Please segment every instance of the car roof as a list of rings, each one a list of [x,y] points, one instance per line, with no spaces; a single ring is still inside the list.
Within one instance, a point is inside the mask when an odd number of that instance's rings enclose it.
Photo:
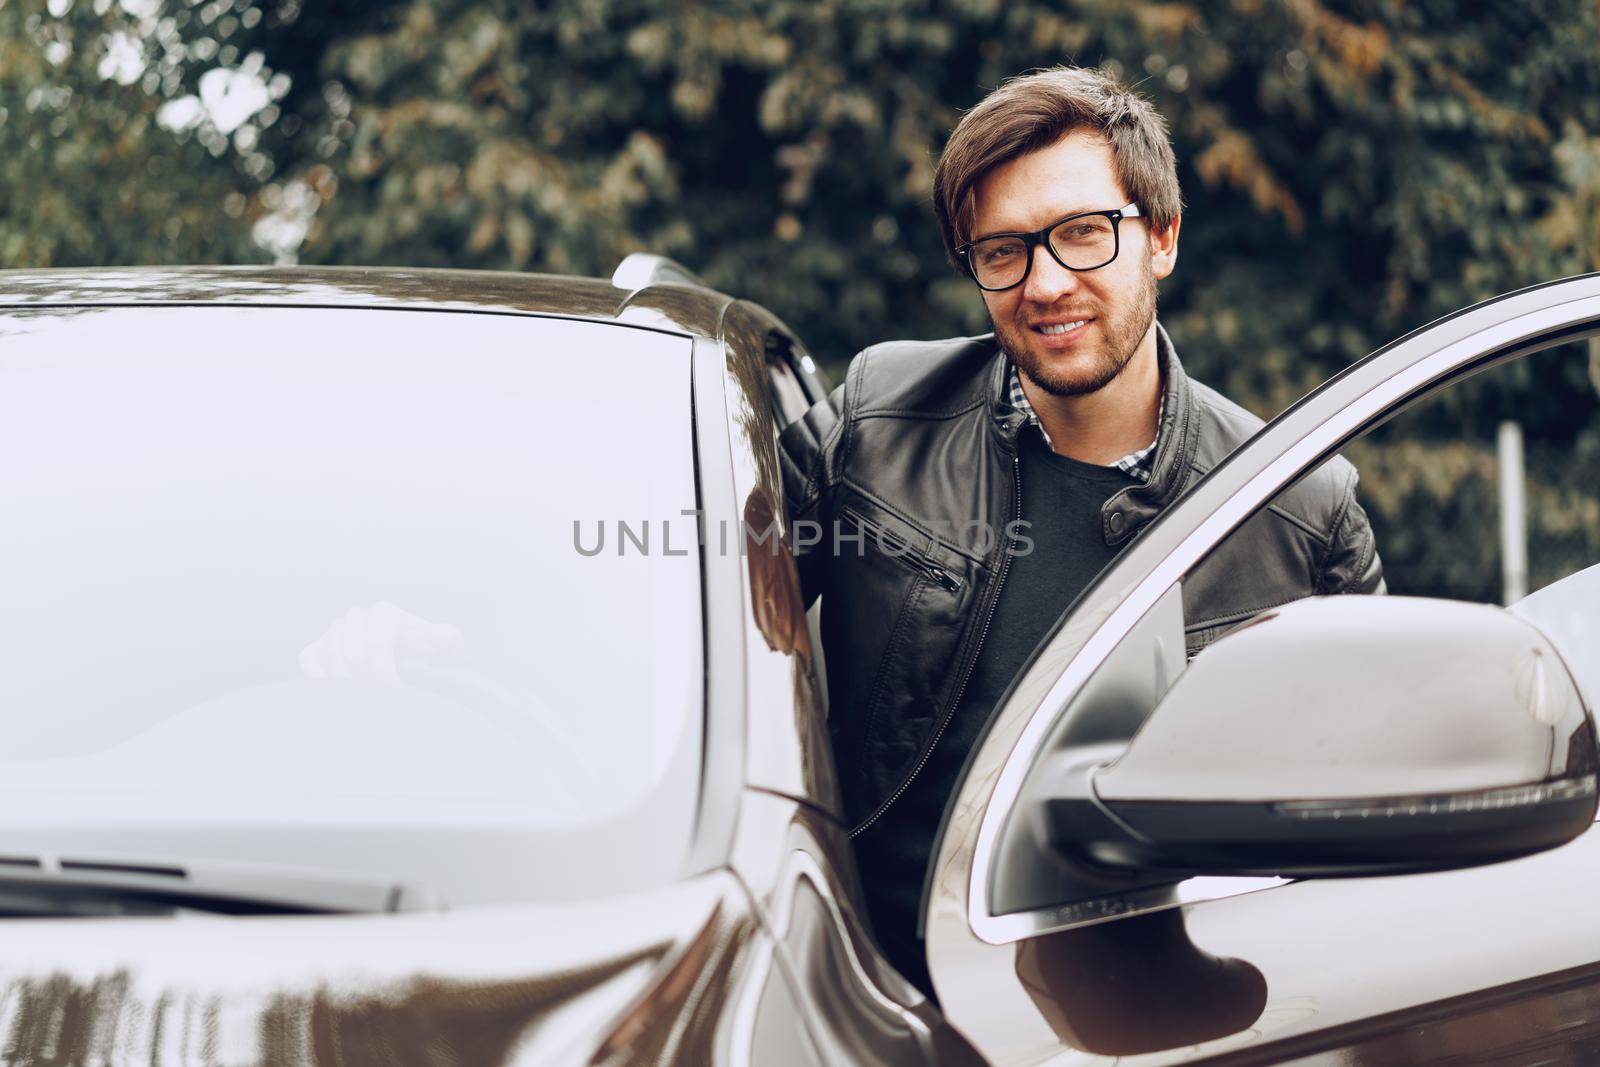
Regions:
[[[620,288],[603,279],[494,271],[344,267],[189,266],[185,267],[70,268],[0,271],[0,307],[193,305],[235,304],[247,306],[397,308],[563,316],[674,330],[715,337],[730,297],[699,285],[651,284],[635,289]]]

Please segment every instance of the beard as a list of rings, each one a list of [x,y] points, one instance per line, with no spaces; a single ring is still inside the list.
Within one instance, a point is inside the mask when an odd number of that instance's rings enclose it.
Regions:
[[[1083,352],[1039,354],[1028,341],[1035,335],[1031,328],[1015,320],[1004,325],[990,317],[1000,347],[1027,377],[1042,390],[1055,396],[1068,397],[1093,394],[1115,380],[1132,359],[1155,319],[1157,299],[1156,280],[1147,260],[1134,298],[1120,310],[1098,310],[1091,328],[1099,327],[1103,335],[1103,344]],[[1018,318],[1025,309],[1018,307]]]

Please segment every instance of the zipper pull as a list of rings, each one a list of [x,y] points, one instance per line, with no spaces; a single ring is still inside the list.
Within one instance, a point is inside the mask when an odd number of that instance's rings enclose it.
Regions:
[[[935,564],[925,561],[920,568],[934,581],[949,592],[953,593],[958,592],[962,584],[959,578]]]

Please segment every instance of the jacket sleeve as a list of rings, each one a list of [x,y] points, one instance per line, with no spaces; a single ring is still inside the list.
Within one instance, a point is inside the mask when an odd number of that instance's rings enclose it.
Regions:
[[[1332,534],[1330,546],[1324,565],[1320,592],[1328,594],[1357,593],[1386,593],[1387,589],[1370,522],[1355,493],[1358,475],[1351,466],[1342,506]]]
[[[824,549],[832,540],[825,535],[831,530],[837,454],[845,425],[845,385],[841,385],[780,433],[779,448],[790,546],[797,564],[805,604],[809,606],[819,596]]]

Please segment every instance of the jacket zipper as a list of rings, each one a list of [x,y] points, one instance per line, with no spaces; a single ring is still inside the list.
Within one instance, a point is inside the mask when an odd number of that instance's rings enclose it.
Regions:
[[[925,558],[903,539],[893,532],[869,520],[857,510],[848,506],[843,509],[843,514],[852,518],[864,529],[875,533],[881,548],[886,541],[904,550],[888,555],[919,571],[949,592],[958,592],[962,584],[960,578],[940,566],[932,560]]]
[[[936,745],[959,706],[977,662],[991,625],[1010,564],[1015,544],[1013,537],[1002,561],[992,598],[979,636],[951,702],[944,711],[930,740],[925,746],[911,772],[879,807],[860,824],[849,832],[848,837],[854,839],[875,823],[908,788],[928,761]],[[1013,456],[1014,520],[1020,523],[1022,510],[1019,457]]]

